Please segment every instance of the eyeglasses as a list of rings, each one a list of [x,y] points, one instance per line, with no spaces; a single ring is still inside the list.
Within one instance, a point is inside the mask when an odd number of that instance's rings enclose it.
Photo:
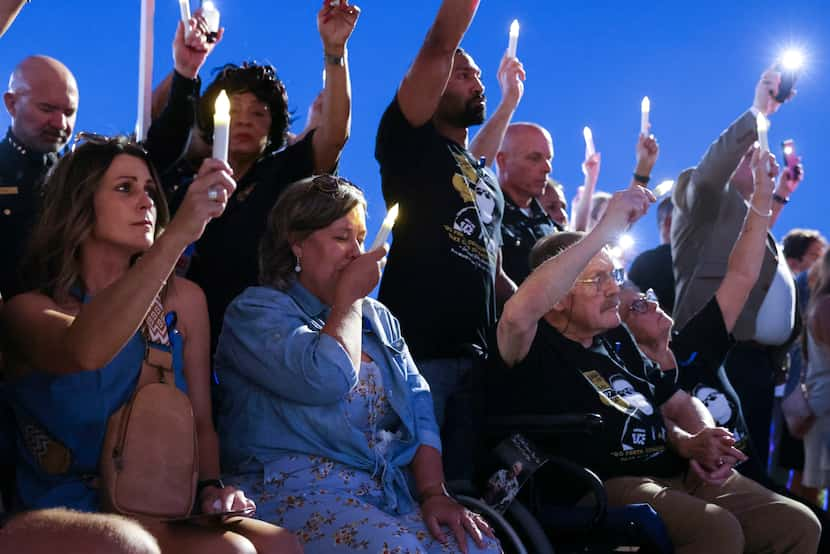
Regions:
[[[649,288],[644,294],[640,294],[637,299],[633,301],[629,308],[630,311],[641,313],[646,313],[649,307],[649,303],[657,303],[658,299],[656,294],[652,288]]]
[[[584,279],[579,279],[575,281],[576,284],[593,285],[595,288],[596,293],[600,293],[609,282],[613,282],[618,286],[622,285],[625,281],[625,272],[623,268],[616,268],[607,273],[601,273],[592,278]]]
[[[347,187],[351,187],[361,191],[359,187],[343,177],[324,174],[316,176],[311,179],[311,189],[322,193],[331,195],[338,199],[346,196]]]

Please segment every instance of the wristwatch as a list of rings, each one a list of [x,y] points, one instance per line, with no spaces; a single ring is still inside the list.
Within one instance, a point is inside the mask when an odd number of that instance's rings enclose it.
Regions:
[[[335,55],[324,53],[324,60],[327,65],[337,65],[342,67],[345,66],[345,59],[344,55]]]

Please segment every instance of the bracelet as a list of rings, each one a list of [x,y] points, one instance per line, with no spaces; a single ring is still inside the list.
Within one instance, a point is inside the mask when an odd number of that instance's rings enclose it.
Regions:
[[[633,176],[634,180],[644,185],[648,184],[650,180],[650,176],[645,176],[634,173]]]
[[[773,211],[770,207],[770,210],[766,213],[764,213],[760,211],[749,202],[748,201],[744,201],[745,205],[753,212],[759,216],[761,217],[768,218],[772,216],[773,212]]]
[[[785,205],[790,202],[789,198],[786,198],[776,193],[772,195],[772,197],[774,201],[775,201],[783,205]]]
[[[428,487],[423,491],[419,493],[420,501],[422,503],[426,501],[427,499],[438,496],[443,496],[450,497],[450,495],[446,488],[445,484],[443,482],[438,485],[433,485]]]
[[[334,65],[344,67],[345,65],[345,59],[344,55],[334,55],[326,53],[324,55],[324,60],[325,64],[330,65]]]

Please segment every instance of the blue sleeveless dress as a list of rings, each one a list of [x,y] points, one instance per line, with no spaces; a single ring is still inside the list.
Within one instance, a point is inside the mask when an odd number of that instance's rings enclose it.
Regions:
[[[17,468],[17,491],[25,509],[65,507],[81,511],[94,512],[99,510],[98,490],[91,485],[98,474],[98,464],[109,417],[128,400],[135,389],[144,355],[146,340],[139,330],[109,364],[95,371],[82,371],[60,376],[34,370],[18,380],[8,383],[7,393],[17,422],[16,444]],[[183,339],[172,324],[175,317],[171,312],[167,317],[174,371],[177,387],[186,393],[186,384],[183,369]],[[69,454],[68,461],[59,473],[47,469],[41,461],[49,446],[43,439],[44,433],[64,447]]]

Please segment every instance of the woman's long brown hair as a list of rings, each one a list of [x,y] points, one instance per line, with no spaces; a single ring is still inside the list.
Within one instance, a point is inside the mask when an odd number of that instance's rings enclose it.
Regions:
[[[116,156],[123,154],[130,155],[145,161],[157,186],[153,197],[157,212],[155,236],[160,234],[169,221],[169,213],[157,173],[143,148],[125,137],[115,137],[102,142],[88,142],[82,144],[61,159],[50,174],[44,186],[43,207],[41,215],[33,231],[22,266],[24,281],[30,290],[37,290],[61,303],[68,300],[74,287],[84,287],[80,272],[80,247],[92,231],[95,220],[94,197],[103,176]]]

